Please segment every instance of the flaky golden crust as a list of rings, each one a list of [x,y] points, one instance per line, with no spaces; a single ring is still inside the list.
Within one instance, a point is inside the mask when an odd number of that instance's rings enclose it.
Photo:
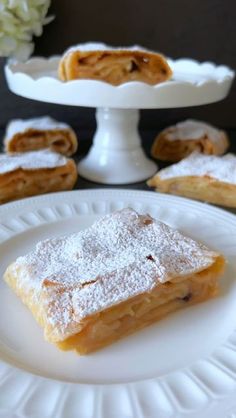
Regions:
[[[209,155],[221,155],[225,153],[229,146],[229,142],[227,134],[223,131],[219,131],[219,141],[213,141],[209,135],[203,135],[202,137],[195,139],[191,139],[191,137],[184,139],[178,138],[180,139],[170,140],[168,139],[168,135],[172,133],[175,129],[175,127],[170,127],[159,133],[155,139],[152,146],[151,151],[151,155],[155,158],[164,161],[177,162],[184,158],[188,156],[193,152],[196,151]]]
[[[58,340],[57,335],[53,329],[47,314],[48,307],[47,296],[47,292],[53,289],[53,283],[46,283],[40,296],[40,300],[36,300],[32,291],[22,288],[17,278],[17,274],[14,264],[9,266],[4,276],[6,282],[15,292],[21,299],[26,306],[30,309],[38,323],[44,328],[44,336],[50,342],[55,343],[61,350],[71,350],[75,349],[80,354],[85,354],[95,351],[137,331],[161,319],[174,311],[202,302],[218,295],[218,282],[219,276],[223,273],[225,262],[223,256],[218,256],[214,263],[208,268],[191,276],[188,276],[178,282],[178,278],[155,288],[150,292],[142,294],[98,314],[92,315],[79,322],[73,321],[73,312],[71,312],[71,336],[62,341]],[[63,289],[57,296],[59,303],[61,295],[63,298]]]
[[[225,261],[223,257],[220,256],[211,267],[179,282],[175,281],[166,283],[154,289],[151,292],[140,295],[118,306],[105,311],[98,316],[91,317],[80,332],[60,343],[57,343],[58,347],[64,350],[69,350],[75,348],[79,354],[86,354],[97,350],[150,325],[159,320],[176,311],[205,301],[218,295],[219,291],[218,284],[218,278],[223,273]]]
[[[58,71],[59,78],[64,81],[79,79],[91,79],[104,81],[113,85],[119,85],[131,81],[139,81],[154,85],[166,81],[172,76],[172,72],[165,58],[160,54],[150,52],[134,50],[107,50],[89,51],[73,50],[65,54],[60,61]]]
[[[176,177],[165,179],[161,179],[158,174],[151,179],[147,183],[150,187],[154,187],[157,192],[167,193],[181,196],[190,198],[215,204],[229,207],[236,208],[236,185],[223,182],[210,177],[206,175],[204,176],[186,176]]]
[[[13,171],[10,171],[3,174],[0,173],[0,203],[5,203],[14,200],[36,195],[52,192],[67,190],[71,190],[75,184],[78,176],[75,162],[69,159],[65,165],[52,168],[45,168],[28,170],[20,168]]]
[[[43,327],[46,340],[55,344],[64,351],[74,349],[83,354],[94,351],[136,331],[158,320],[176,310],[209,299],[218,293],[218,280],[224,269],[225,260],[220,254],[189,238],[147,215],[140,215],[128,208],[106,216],[86,230],[70,236],[55,238],[38,243],[35,249],[25,256],[19,258],[7,268],[3,278],[29,308],[37,320]]]
[[[22,132],[19,132],[13,135],[13,137],[6,142],[5,147],[6,152],[12,153],[13,152],[23,152],[41,150],[41,149],[50,148],[52,151],[57,152],[66,156],[72,156],[76,151],[78,146],[77,137],[75,133],[71,128],[65,129],[58,129],[42,130],[34,128],[30,128]]]

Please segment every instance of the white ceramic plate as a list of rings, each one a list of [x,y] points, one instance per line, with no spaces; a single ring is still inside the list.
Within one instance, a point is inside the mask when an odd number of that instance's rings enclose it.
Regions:
[[[133,82],[125,83],[119,86],[113,86],[104,82],[93,80],[75,80],[64,83],[59,80],[57,76],[57,70],[60,57],[43,58],[39,57],[35,57],[24,63],[11,63],[5,67],[6,78],[10,89],[17,94],[32,99],[48,102],[70,105],[96,107],[123,108],[170,108],[205,104],[215,102],[222,99],[227,96],[234,77],[234,72],[229,68],[223,65],[219,66],[209,62],[201,63],[191,59],[168,60],[173,72],[173,76],[172,80],[152,86],[142,82]]]
[[[0,277],[8,264],[18,256],[27,252],[41,239],[77,231],[86,227],[101,216],[120,208],[130,206],[142,213],[149,213],[223,253],[228,259],[227,269],[221,283],[222,292],[220,297],[174,314],[154,325],[94,354],[82,358],[72,352],[64,353],[43,340],[43,331],[37,324],[28,310],[1,280],[0,290],[0,417],[14,418],[164,418],[189,416],[194,417],[234,418],[236,411],[236,264],[236,219],[234,215],[210,206],[185,199],[148,192],[109,189],[61,193],[27,199],[0,207]]]

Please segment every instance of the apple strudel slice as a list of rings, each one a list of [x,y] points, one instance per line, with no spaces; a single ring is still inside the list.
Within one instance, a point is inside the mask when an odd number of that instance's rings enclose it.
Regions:
[[[72,189],[77,179],[77,169],[74,161],[49,150],[43,150],[24,153],[4,154],[0,154],[0,203],[4,203],[13,200],[35,195]]]
[[[210,155],[223,155],[229,146],[229,142],[227,134],[223,131],[216,128],[204,122],[190,119],[183,122],[178,123],[165,129],[161,132],[159,134],[154,141],[151,151],[152,156],[160,160],[167,161],[176,162],[186,157],[195,151]]]
[[[43,117],[39,117],[25,120],[19,119],[13,120],[7,125],[4,141],[5,150],[10,153],[15,152],[22,152],[33,151],[48,148],[63,155],[70,156],[76,152],[78,145],[77,137],[73,129],[65,123],[59,122],[47,116]]]
[[[4,278],[7,283],[30,309],[38,322],[43,326],[46,340],[65,350],[75,349],[81,354],[92,352],[155,322],[173,311],[201,302],[215,296],[218,291],[218,280],[224,269],[224,257],[148,215],[141,215],[128,208],[105,216],[84,231],[65,237],[49,239],[37,244],[36,249],[25,256],[19,258],[7,268]]]
[[[219,205],[231,207],[236,207],[236,156],[232,154],[228,154],[220,156],[205,155],[195,152],[188,157],[179,162],[159,171],[156,175],[147,182],[149,186],[154,187],[156,191],[178,195],[200,200]]]
[[[166,59],[161,54],[145,50],[138,46],[123,48],[114,48],[101,43],[88,43],[78,45],[68,49],[63,55],[59,64],[58,74],[60,79],[64,81],[79,79],[90,79],[104,81],[113,85],[119,85],[131,81],[139,81],[154,85],[167,80],[171,77],[172,71],[169,66]]]

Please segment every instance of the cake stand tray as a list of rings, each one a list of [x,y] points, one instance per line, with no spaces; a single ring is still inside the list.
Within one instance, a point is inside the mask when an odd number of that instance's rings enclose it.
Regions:
[[[57,76],[57,70],[60,57],[47,58],[33,58],[25,63],[9,63],[5,68],[6,78],[11,91],[21,96],[36,100],[67,105],[96,107],[97,129],[93,140],[93,144],[87,156],[80,161],[78,168],[81,175],[90,180],[106,184],[124,184],[133,183],[144,180],[153,175],[157,169],[156,164],[146,157],[141,145],[141,139],[138,132],[139,109],[155,109],[193,106],[216,102],[226,97],[230,89],[235,73],[226,66],[217,66],[212,63],[199,63],[191,59],[167,60],[173,71],[173,78],[169,81],[153,86],[138,82],[129,82],[116,87],[104,82],[93,80],[75,80],[67,82],[60,81]]]

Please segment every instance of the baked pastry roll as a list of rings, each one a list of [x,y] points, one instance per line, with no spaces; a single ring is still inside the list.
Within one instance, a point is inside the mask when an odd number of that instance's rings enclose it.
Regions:
[[[189,119],[183,122],[178,123],[175,125],[164,129],[155,139],[151,149],[151,153],[153,157],[164,161],[176,162],[186,157],[195,151],[205,154],[222,155],[227,149],[229,145],[228,135],[223,131],[203,122]]]
[[[11,155],[7,154],[0,154],[0,203],[4,203],[13,200],[35,195],[59,191],[72,189],[77,179],[77,169],[74,161],[49,150],[42,150],[25,153],[15,153]]]
[[[78,144],[77,141],[77,136],[71,127],[65,123],[59,122],[47,116],[45,117],[41,117],[25,120],[19,119],[10,121],[7,127],[4,142],[5,150],[10,153],[13,152],[24,152],[38,150],[48,148],[63,155],[70,156],[76,152]]]
[[[19,258],[7,268],[4,276],[7,283],[30,309],[38,322],[43,326],[46,340],[65,350],[75,349],[81,354],[92,352],[142,328],[177,310],[208,299],[216,295],[218,291],[218,279],[224,268],[224,257],[147,215],[140,215],[128,208],[105,216],[87,229],[71,236],[51,239],[38,243],[35,249],[25,256]]]
[[[72,47],[66,51],[60,60],[58,74],[60,79],[64,81],[79,79],[91,79],[104,81],[113,85],[119,85],[131,81],[139,81],[154,85],[167,80],[171,77],[172,72],[166,60],[161,54],[145,50],[138,46],[123,48],[114,48],[101,43],[87,43]]]
[[[158,191],[187,197],[229,207],[236,207],[236,156],[229,154],[221,157],[217,156],[211,156],[205,155],[195,152],[185,159],[178,163],[161,170],[152,178],[148,181],[148,185],[155,188]]]

